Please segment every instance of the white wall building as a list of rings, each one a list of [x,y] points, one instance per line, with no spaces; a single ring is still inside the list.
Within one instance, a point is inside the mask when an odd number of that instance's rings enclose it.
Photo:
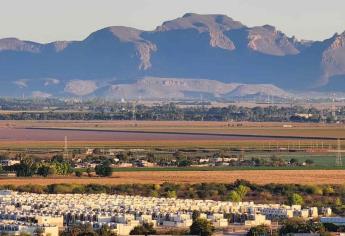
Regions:
[[[269,220],[273,220],[289,218],[297,215],[307,218],[318,217],[318,212],[317,208],[312,208],[302,209],[300,205],[289,206],[277,204],[256,204],[253,202],[238,202],[203,200],[181,199],[132,196],[101,194],[47,194],[19,193],[3,190],[0,193],[0,223],[7,220],[24,221],[28,221],[35,219],[37,223],[54,225],[59,228],[79,223],[91,223],[94,227],[106,224],[111,225],[116,232],[121,232],[121,235],[126,235],[136,226],[145,223],[152,223],[156,226],[179,227],[189,227],[192,223],[192,214],[195,210],[201,212],[200,217],[207,219],[212,222],[215,227],[226,227],[229,221],[223,217],[225,213],[235,213],[241,215],[251,215],[256,216],[245,224],[258,224],[258,222],[269,224]],[[329,213],[325,208],[321,212]]]

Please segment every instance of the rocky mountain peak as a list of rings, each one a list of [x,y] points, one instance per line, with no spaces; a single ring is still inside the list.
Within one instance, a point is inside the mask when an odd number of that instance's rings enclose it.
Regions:
[[[236,21],[229,17],[224,15],[203,15],[192,13],[187,13],[182,17],[174,20],[168,21],[163,23],[163,25],[158,27],[156,31],[182,30],[183,29],[195,29],[200,32],[211,31],[227,31],[241,28],[246,27],[240,22]]]
[[[296,39],[287,37],[285,34],[278,30],[273,26],[267,25],[263,25],[265,26],[249,28],[248,43],[248,47],[253,50],[266,54],[278,56],[295,55],[300,53],[299,49],[295,46],[296,42]]]
[[[16,51],[27,52],[36,53],[40,52],[41,48],[42,45],[41,45],[37,43],[26,41],[22,41],[16,38],[3,38],[5,39],[0,39],[0,52],[3,51]]]
[[[267,25],[264,25],[261,27],[269,31],[276,33],[277,31],[275,26],[270,25],[266,24]]]
[[[129,27],[119,26],[111,26],[113,27],[108,27],[95,32],[90,35],[86,40],[91,40],[99,38],[101,39],[106,36],[107,37],[113,37],[115,43],[128,43],[132,44],[136,55],[140,61],[139,66],[138,64],[138,69],[143,70],[148,70],[151,66],[151,54],[157,50],[157,46],[153,43],[145,39],[141,36],[144,31]],[[112,36],[109,36],[109,32],[110,34]]]
[[[141,36],[140,36],[143,31],[134,28],[121,26],[112,26],[105,29],[108,30],[116,37],[121,41],[126,42],[131,42],[138,41],[142,40]]]
[[[334,40],[330,47],[332,49],[337,49],[345,47],[345,32],[339,35],[338,33],[334,38]]]
[[[192,13],[186,13],[183,17],[170,21],[164,22],[163,25],[158,27],[155,31],[161,32],[177,30],[184,30],[193,29],[201,33],[208,33],[210,38],[210,46],[215,47],[221,48],[227,50],[234,50],[236,47],[229,37],[224,34],[224,32],[245,27],[241,22],[235,21],[231,18],[224,15],[203,15]]]
[[[61,52],[67,48],[72,42],[68,41],[55,41],[57,42],[53,42],[52,45],[53,46],[55,51],[57,52]]]

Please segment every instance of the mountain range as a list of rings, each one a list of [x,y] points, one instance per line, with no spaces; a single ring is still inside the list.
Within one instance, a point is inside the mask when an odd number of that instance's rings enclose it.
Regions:
[[[0,39],[0,96],[17,96],[24,93],[30,96],[44,97],[55,96],[100,96],[117,98],[122,97],[130,97],[157,98],[161,97],[178,98],[198,97],[201,93],[213,97],[243,96],[257,94],[279,96],[289,96],[288,91],[345,91],[345,33],[335,34],[330,38],[323,41],[314,41],[300,40],[288,36],[271,25],[249,27],[224,15],[202,15],[189,13],[180,18],[165,22],[152,31],[147,31],[121,26],[108,27],[95,32],[82,41],[60,41],[44,44],[12,38]]]

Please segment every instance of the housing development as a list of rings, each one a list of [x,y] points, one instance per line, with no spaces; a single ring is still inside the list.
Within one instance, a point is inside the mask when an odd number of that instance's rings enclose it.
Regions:
[[[1,189],[0,194],[0,232],[17,234],[23,232],[32,232],[42,231],[43,235],[57,236],[59,231],[67,230],[77,224],[90,224],[93,228],[98,229],[105,225],[118,235],[129,235],[134,228],[145,223],[152,224],[154,228],[189,228],[193,223],[193,213],[198,212],[200,218],[207,219],[216,229],[231,230],[244,230],[254,226],[264,225],[277,227],[278,221],[294,217],[300,217],[306,219],[313,219],[321,216],[326,217],[332,215],[332,209],[325,207],[320,208],[314,207],[303,208],[299,205],[265,204],[256,204],[252,202],[239,202],[204,200],[165,198],[100,194],[44,194],[22,193]]]

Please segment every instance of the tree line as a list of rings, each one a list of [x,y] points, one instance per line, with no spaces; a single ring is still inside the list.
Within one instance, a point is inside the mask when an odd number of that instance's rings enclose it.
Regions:
[[[255,107],[251,108],[240,106],[231,105],[227,107],[205,107],[201,106],[191,107],[180,107],[172,103],[171,104],[151,106],[137,105],[133,108],[130,104],[117,104],[106,107],[98,105],[91,107],[77,109],[72,112],[65,111],[71,106],[64,109],[53,109],[45,111],[35,110],[18,110],[21,112],[7,113],[0,113],[0,120],[133,120],[170,120],[203,121],[235,121],[239,122],[243,121],[262,122],[286,122],[290,121],[295,122],[334,122],[335,117],[333,117],[331,109],[325,109],[321,110],[314,108],[308,108],[300,106],[284,107],[273,106],[265,107]],[[336,116],[340,119],[345,118],[345,107],[336,111]],[[303,117],[296,114],[309,114],[309,117]]]
[[[1,171],[10,172],[15,172],[17,177],[31,177],[36,175],[45,177],[59,175],[65,176],[74,173],[77,177],[81,177],[83,173],[83,170],[75,169],[71,166],[71,161],[67,160],[64,160],[63,156],[59,155],[55,155],[49,160],[36,160],[30,157],[25,157],[20,160],[20,163],[9,166],[5,166],[1,168]],[[94,169],[92,168],[85,170],[90,178],[93,171],[97,175],[103,177],[107,177],[112,175],[113,169],[110,162],[106,160],[98,164]]]

